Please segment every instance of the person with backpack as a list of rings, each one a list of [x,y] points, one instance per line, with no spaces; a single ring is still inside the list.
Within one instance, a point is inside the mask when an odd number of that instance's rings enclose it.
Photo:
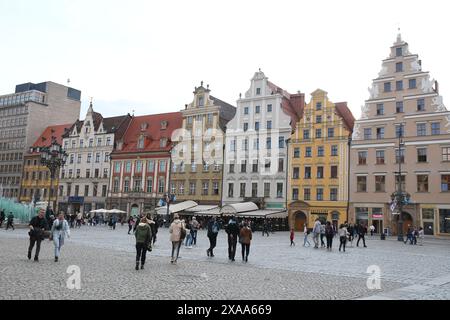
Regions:
[[[174,220],[170,226],[169,229],[170,236],[170,240],[172,243],[172,248],[171,263],[176,265],[179,254],[180,248],[183,241],[186,236],[186,231],[184,223],[181,221],[178,214],[174,214]]]
[[[334,235],[334,230],[330,222],[328,221],[326,224],[325,229],[325,233],[327,245],[327,250],[331,251],[332,249],[332,243]]]
[[[238,239],[238,237],[240,233],[239,227],[234,217],[231,217],[225,230],[228,236],[228,252],[229,260],[233,262],[235,261],[236,248]]]
[[[248,262],[248,258],[250,250],[250,246],[252,238],[252,232],[247,223],[246,224],[245,222],[243,227],[240,231],[241,244],[242,248],[242,260],[246,262]]]
[[[212,217],[208,223],[208,227],[207,236],[209,240],[210,244],[210,246],[207,250],[207,256],[210,257],[214,257],[214,255],[213,251],[216,246],[217,238],[218,233],[220,229],[220,226],[216,219],[216,217]]]
[[[55,262],[58,262],[63,244],[66,236],[70,239],[70,228],[68,222],[65,220],[63,212],[62,214],[61,212],[52,224],[51,231],[50,242],[52,239],[54,244],[55,250]]]
[[[136,244],[136,265],[134,269],[139,270],[139,261],[141,264],[140,269],[144,269],[144,265],[146,260],[146,254],[152,237],[151,228],[146,217],[143,217],[140,221],[135,223],[138,224],[135,232]]]

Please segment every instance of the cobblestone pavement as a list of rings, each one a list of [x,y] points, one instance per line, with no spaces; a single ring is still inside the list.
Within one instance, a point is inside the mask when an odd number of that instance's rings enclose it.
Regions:
[[[450,264],[450,240],[426,240],[424,246],[406,245],[392,239],[383,241],[368,237],[367,248],[350,246],[345,253],[338,252],[337,238],[332,252],[302,246],[302,234],[296,234],[296,247],[289,247],[289,233],[279,232],[263,238],[260,233],[255,233],[248,264],[241,262],[239,244],[236,262],[228,262],[226,234],[222,231],[219,235],[214,258],[208,258],[205,253],[209,243],[204,231],[199,232],[197,246],[191,249],[181,248],[178,265],[170,265],[171,246],[167,229],[160,229],[154,251],[147,255],[146,270],[134,271],[134,236],[128,234],[126,225],[113,231],[106,227],[84,227],[72,231],[72,236],[63,247],[60,263],[53,263],[53,244],[47,240],[42,245],[39,264],[27,260],[26,253],[28,242],[27,229],[12,231],[0,230],[0,299],[210,299],[236,300],[241,299],[450,299],[450,278],[446,278]],[[81,267],[81,290],[67,290],[66,282],[70,275],[66,271],[69,264]],[[369,275],[366,270],[373,265],[379,266],[381,274],[381,290],[369,290],[366,285]]]

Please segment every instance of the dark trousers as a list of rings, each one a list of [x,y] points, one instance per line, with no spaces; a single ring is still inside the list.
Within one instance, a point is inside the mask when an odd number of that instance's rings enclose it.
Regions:
[[[39,257],[39,255],[41,243],[42,239],[30,238],[30,242],[28,251],[31,255],[31,253],[34,247],[34,246],[36,242],[36,246],[35,257]]]
[[[213,250],[216,246],[217,240],[217,234],[213,235],[209,235],[208,237],[210,242],[210,248],[208,249],[211,255],[213,255]]]
[[[6,230],[8,230],[10,226],[13,230],[15,230],[12,220],[11,222],[9,221],[8,221],[6,226]]]
[[[344,252],[345,252],[345,250],[346,242],[347,240],[345,236],[341,236],[340,239],[340,243],[339,250],[340,252],[342,247]]]
[[[325,245],[325,243],[323,239],[324,239],[325,235],[326,234],[320,234],[321,246],[324,247]]]
[[[152,243],[154,244],[156,241],[157,237],[156,232],[154,233],[152,233]]]
[[[229,258],[230,260],[234,260],[235,258],[237,242],[237,236],[232,235],[228,235],[228,250]]]
[[[133,225],[129,225],[128,235],[129,234],[130,234],[131,231],[133,227]]]
[[[0,228],[1,228],[4,220],[0,219]]]
[[[198,230],[195,230],[191,231],[192,240],[192,244],[195,245],[196,245],[197,235]]]
[[[361,233],[358,238],[357,245],[358,246],[361,239],[363,240],[363,244],[365,248],[366,245],[365,242],[365,238],[363,234],[362,236]]]
[[[140,260],[143,266],[145,263],[146,258],[147,246],[145,243],[136,243],[136,263],[139,263]]]
[[[250,244],[241,244],[242,248],[242,259],[246,261],[248,261],[248,257],[250,250]]]
[[[332,247],[333,235],[326,235],[327,249],[332,249]]]

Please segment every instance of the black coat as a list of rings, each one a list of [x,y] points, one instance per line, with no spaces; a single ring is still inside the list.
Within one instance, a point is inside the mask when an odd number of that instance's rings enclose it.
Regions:
[[[240,232],[238,224],[235,222],[233,223],[229,223],[225,229],[225,230],[228,235],[232,235],[236,238],[239,233]]]
[[[38,216],[34,216],[31,220],[29,224],[31,226],[33,226],[34,230],[30,230],[29,234],[31,238],[38,239],[43,239],[44,235],[42,231],[49,230],[49,227],[46,219],[45,218],[41,218]]]

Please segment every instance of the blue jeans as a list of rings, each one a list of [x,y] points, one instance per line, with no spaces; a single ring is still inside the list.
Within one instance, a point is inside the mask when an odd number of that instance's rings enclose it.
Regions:
[[[190,233],[188,234],[187,234],[185,242],[185,246],[189,246],[192,245],[192,241],[193,241],[191,233]]]
[[[196,245],[197,237],[197,231],[199,230],[191,230],[192,243],[195,245]]]
[[[54,251],[55,253],[55,257],[59,257],[60,256],[60,252],[62,247],[64,243],[64,237],[61,235],[55,235],[53,238],[54,245],[55,249]]]
[[[308,240],[308,234],[305,234],[304,239],[304,245],[302,246],[306,246],[307,243],[309,247],[310,246],[311,246],[310,242]]]

